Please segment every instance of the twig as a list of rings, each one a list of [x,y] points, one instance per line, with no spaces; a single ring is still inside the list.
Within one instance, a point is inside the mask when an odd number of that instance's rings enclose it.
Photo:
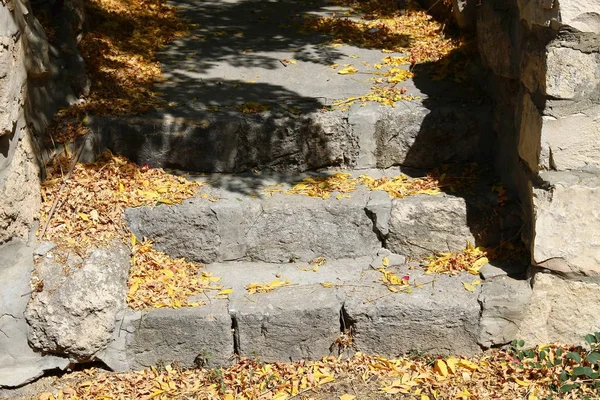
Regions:
[[[54,200],[51,208],[48,214],[47,219],[40,234],[39,238],[43,239],[49,225],[52,217],[57,208],[58,202],[60,198],[62,193],[66,187],[74,169],[87,142],[88,138],[87,136],[83,141],[75,156],[72,161],[68,172],[62,183],[56,196]]]

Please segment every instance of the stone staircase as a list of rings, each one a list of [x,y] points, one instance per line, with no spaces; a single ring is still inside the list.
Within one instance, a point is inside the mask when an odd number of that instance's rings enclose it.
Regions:
[[[476,188],[465,194],[416,195],[393,200],[385,191],[369,191],[363,186],[339,199],[335,192],[326,200],[298,194],[272,193],[273,188],[284,191],[304,176],[327,176],[324,172],[309,174],[266,173],[233,175],[219,174],[191,178],[206,182],[201,193],[180,205],[133,208],[126,211],[127,224],[136,236],[153,240],[155,248],[173,256],[206,263],[202,271],[220,277],[219,285],[233,290],[226,300],[214,293],[198,295],[196,300],[206,304],[200,307],[143,311],[124,311],[118,318],[112,342],[96,356],[112,369],[123,370],[177,361],[187,366],[217,366],[230,363],[235,356],[254,357],[266,361],[313,359],[355,351],[392,356],[413,352],[440,354],[476,354],[484,348],[509,342],[523,303],[527,301],[530,289],[524,277],[526,266],[521,264],[487,265],[482,270],[483,282],[470,291],[464,286],[482,278],[464,272],[455,276],[426,274],[419,260],[435,251],[455,251],[463,249],[468,241],[474,243],[513,237],[520,227],[519,211],[507,205],[499,219],[484,225],[485,219],[497,208],[495,195]],[[384,256],[390,262],[386,269],[400,277],[408,277],[411,290],[395,293],[382,283]],[[267,283],[276,280],[288,282],[270,293],[249,294],[245,288],[252,283]],[[375,177],[396,175],[401,172],[396,168],[387,170],[353,170],[352,174],[367,173]],[[489,188],[483,177],[478,186]],[[515,296],[505,297],[506,290],[514,292]]]
[[[371,84],[367,79],[340,76],[328,66],[332,63],[380,62],[381,52],[347,45],[334,48],[321,47],[323,37],[299,36],[295,28],[272,28],[288,42],[266,49],[251,33],[268,27],[236,26],[241,14],[248,13],[250,19],[274,11],[259,5],[234,1],[221,8],[212,3],[179,3],[185,15],[203,23],[190,36],[174,43],[163,53],[166,82],[159,87],[172,107],[137,117],[90,117],[91,138],[86,139],[83,160],[90,160],[108,148],[141,164],[192,172],[190,178],[205,182],[201,194],[178,205],[126,210],[127,225],[137,237],[151,239],[158,251],[206,264],[204,270],[222,278],[222,287],[234,289],[227,300],[211,294],[200,296],[203,307],[120,312],[111,343],[94,357],[116,371],[177,361],[187,366],[218,366],[232,362],[235,356],[254,357],[266,361],[312,359],[356,351],[393,356],[411,352],[442,354],[474,354],[487,347],[512,341],[523,305],[531,291],[525,278],[526,264],[487,265],[482,271],[485,279],[470,292],[464,286],[482,278],[464,273],[454,276],[425,275],[420,260],[436,251],[459,251],[468,243],[491,246],[519,235],[521,211],[515,204],[497,208],[497,196],[490,190],[494,179],[484,173],[470,190],[392,199],[387,193],[358,186],[355,192],[325,199],[281,193],[306,176],[326,176],[339,172],[378,177],[405,174],[416,177],[445,163],[462,164],[477,162],[483,172],[491,166],[491,105],[475,93],[448,81],[433,81],[425,69],[402,84],[414,98],[391,107],[371,103],[329,108],[336,101],[366,93]],[[391,260],[389,271],[409,278],[412,293],[393,293],[381,282],[383,258]],[[245,287],[254,282],[270,282],[277,279],[290,282],[270,293],[248,294]],[[235,105],[257,100],[269,107],[263,112],[249,115]],[[327,15],[344,10],[317,1],[307,6]],[[239,49],[263,47],[237,61],[227,44]],[[217,26],[236,39],[206,33]],[[326,263],[313,270],[314,259],[325,259]],[[276,61],[295,58],[293,65]],[[280,2],[274,8],[297,4]],[[246,7],[258,7],[257,14]]]

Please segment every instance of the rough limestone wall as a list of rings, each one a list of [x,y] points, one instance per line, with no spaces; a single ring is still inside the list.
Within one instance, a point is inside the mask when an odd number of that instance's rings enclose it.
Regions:
[[[519,336],[532,343],[565,342],[581,342],[584,334],[600,330],[600,1],[594,0],[484,0],[475,4],[475,25],[481,56],[490,71],[489,90],[495,101],[496,169],[520,196],[527,224],[522,234],[531,249],[533,270],[532,279],[533,293]]]
[[[34,78],[44,73],[48,66],[48,55],[43,53],[43,46],[36,44],[46,42],[44,31],[24,3],[1,0],[0,5],[0,244],[14,237],[26,238],[40,206],[39,182],[39,170],[26,117],[28,76]],[[32,47],[30,42],[36,42]]]
[[[35,351],[29,346],[27,338],[27,323],[23,315],[29,299],[27,295],[33,266],[33,248],[28,237],[34,226],[40,205],[40,149],[44,144],[44,131],[57,109],[77,99],[76,93],[84,92],[88,85],[82,61],[77,50],[76,32],[81,31],[83,18],[83,3],[79,0],[65,0],[63,9],[54,16],[56,43],[61,43],[59,48],[49,43],[43,28],[34,16],[29,0],[0,0],[0,387],[10,387],[22,385],[40,376],[47,370],[64,369],[69,363],[68,359],[45,355]],[[52,3],[44,0],[37,3],[36,7],[51,7]]]

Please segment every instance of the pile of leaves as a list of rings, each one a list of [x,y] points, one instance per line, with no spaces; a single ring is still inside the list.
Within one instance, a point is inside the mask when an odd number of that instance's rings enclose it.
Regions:
[[[87,21],[89,25],[79,46],[92,84],[91,91],[85,102],[70,109],[68,113],[121,114],[137,114],[164,104],[152,89],[152,85],[161,78],[161,70],[155,53],[158,49],[173,40],[184,35],[188,30],[188,26],[177,17],[174,7],[167,5],[167,0],[88,0],[86,4]]]
[[[330,197],[332,193],[338,193],[335,198],[340,199],[348,197],[350,193],[355,191],[360,184],[372,191],[385,191],[393,198],[401,198],[413,195],[424,194],[434,195],[441,193],[444,189],[452,192],[468,190],[476,179],[477,173],[477,165],[473,163],[458,174],[451,170],[451,165],[445,165],[438,169],[434,169],[423,178],[410,178],[403,174],[393,177],[374,178],[364,174],[356,178],[352,178],[351,174],[338,172],[327,176],[310,176],[295,184],[289,189],[284,189],[279,185],[270,185],[264,191],[270,194],[276,193],[297,194],[326,199]]]
[[[147,166],[139,166],[123,157],[106,152],[96,162],[84,164],[79,163],[74,166],[70,179],[66,180],[66,176],[71,167],[70,156],[57,157],[47,169],[48,176],[42,187],[42,204],[40,214],[42,225],[49,224],[44,234],[39,240],[50,240],[63,247],[73,249],[83,255],[90,248],[108,245],[112,240],[119,238],[125,242],[130,238],[123,221],[123,210],[127,207],[152,206],[160,204],[178,204],[195,194],[200,187],[200,183],[188,181],[184,178],[165,173],[162,169],[154,169]],[[49,213],[55,205],[54,212],[48,224]]]
[[[587,348],[549,344],[527,349],[517,342],[505,350],[492,349],[477,357],[468,358],[455,356],[446,357],[418,356],[393,359],[356,353],[350,358],[328,357],[318,361],[303,361],[292,363],[263,363],[254,359],[241,358],[232,367],[208,370],[182,368],[176,364],[134,372],[122,373],[102,372],[94,369],[73,373],[55,382],[55,386],[62,387],[58,394],[44,393],[37,399],[94,399],[121,398],[160,399],[183,398],[208,399],[331,399],[350,400],[364,398],[400,398],[426,400],[440,399],[520,399],[535,400],[559,397],[565,399],[593,399],[600,389],[599,367],[600,363],[600,333],[586,335]]]
[[[370,49],[378,49],[385,53],[402,53],[403,57],[384,57],[381,62],[371,66],[365,63],[366,70],[360,72],[374,75],[371,79],[374,84],[370,91],[364,95],[352,97],[334,102],[333,106],[346,110],[355,103],[375,102],[394,107],[396,102],[404,100],[413,100],[417,98],[406,92],[407,88],[396,85],[414,76],[412,70],[416,64],[435,63],[431,76],[435,80],[451,78],[460,83],[467,80],[467,65],[476,48],[468,38],[447,36],[444,31],[445,25],[437,21],[418,5],[416,1],[408,0],[405,9],[399,9],[395,0],[371,0],[367,1],[347,0],[335,0],[337,4],[351,8],[348,12],[328,17],[320,17],[308,16],[300,31],[319,32],[333,37],[329,44],[335,47],[343,44],[347,44]],[[337,72],[341,74],[351,74],[359,71],[352,66]],[[380,72],[385,65],[388,69]],[[395,61],[390,64],[390,59]]]
[[[439,252],[427,258],[428,262],[426,269],[426,273],[431,274],[445,274],[456,275],[465,271],[477,276],[481,268],[489,262],[487,249],[483,247],[475,247],[469,242],[466,248],[459,252]]]
[[[395,2],[386,0],[368,2],[370,10],[367,14],[360,2],[354,1],[349,3],[342,0],[337,2],[353,8],[350,14],[360,14],[362,18],[351,18],[347,16],[319,17],[308,19],[303,26],[305,30],[315,31],[333,36],[332,43],[338,43],[351,44],[359,47],[383,49],[395,52],[408,54],[410,64],[415,64],[439,60],[461,46],[461,39],[447,38],[443,32],[443,25],[435,20],[426,11],[421,9],[416,2],[410,1],[406,10],[399,10]]]
[[[128,283],[129,288],[127,299],[129,307],[138,310],[153,308],[169,307],[174,308],[199,306],[205,304],[197,299],[191,301],[189,300],[209,290],[216,291],[220,290],[224,287],[214,284],[220,281],[220,277],[214,277],[211,273],[201,270],[203,265],[186,261],[182,258],[178,259],[173,259],[161,252],[154,250],[150,241],[139,243],[132,234],[132,251],[131,266]]]

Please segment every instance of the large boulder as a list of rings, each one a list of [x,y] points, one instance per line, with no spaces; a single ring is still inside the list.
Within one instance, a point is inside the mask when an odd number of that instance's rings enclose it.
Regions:
[[[125,307],[129,266],[129,250],[123,244],[115,244],[108,248],[101,248],[93,250],[88,258],[78,260],[74,257],[70,257],[73,261],[65,265],[51,255],[46,257],[37,267],[38,276],[44,283],[44,290],[33,297],[26,311],[26,317],[30,327],[28,335],[31,345],[40,351],[65,355],[79,361],[93,359],[95,354],[106,346],[110,340],[115,326],[117,314]]]

